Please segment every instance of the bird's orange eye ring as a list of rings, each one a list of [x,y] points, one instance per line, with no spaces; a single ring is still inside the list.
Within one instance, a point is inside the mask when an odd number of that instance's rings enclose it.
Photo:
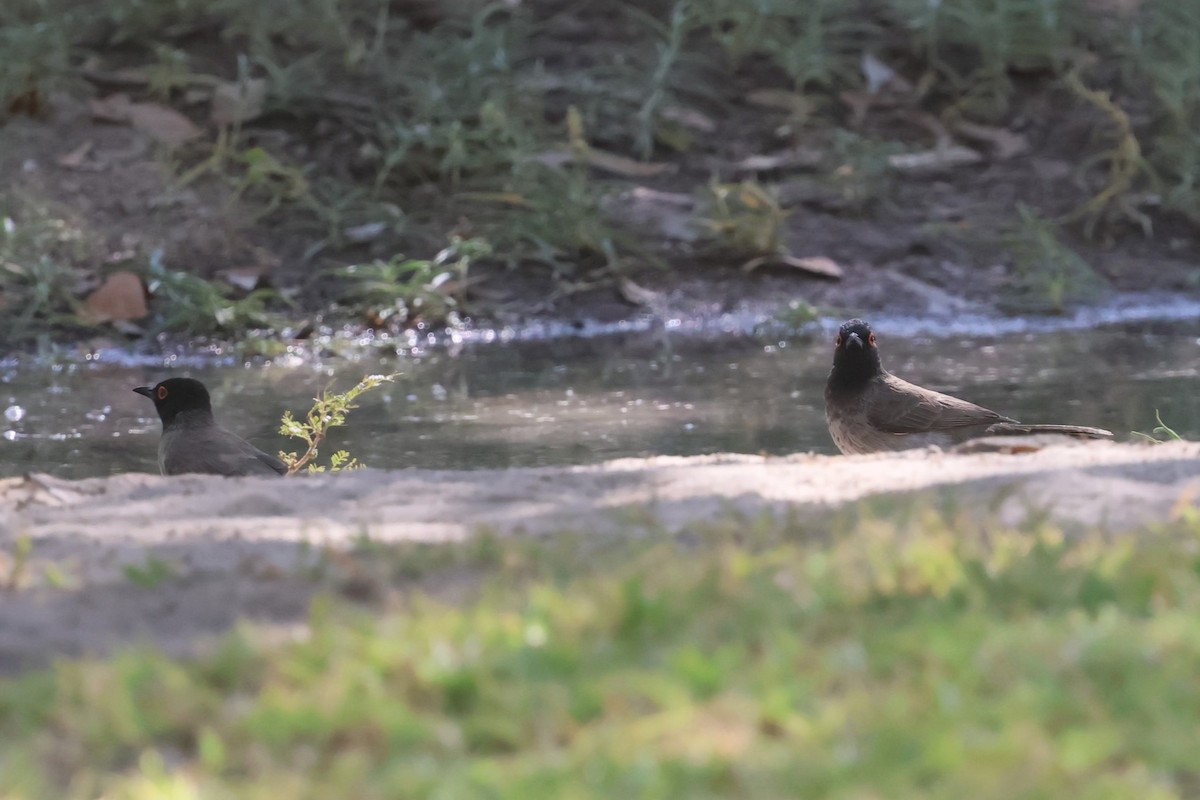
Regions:
[[[843,343],[843,338],[840,332],[836,337],[835,344],[835,348],[841,347]]]
[[[164,400],[168,397],[168,392],[167,388],[163,386],[158,386],[156,393],[158,400]]]
[[[870,333],[868,339],[868,345],[872,347],[876,346],[876,338],[874,333]]]

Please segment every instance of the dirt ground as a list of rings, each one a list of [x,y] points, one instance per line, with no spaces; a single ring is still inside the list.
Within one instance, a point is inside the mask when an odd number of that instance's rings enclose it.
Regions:
[[[137,473],[73,483],[38,474],[0,482],[0,574],[8,585],[0,611],[0,670],[13,671],[43,664],[59,656],[99,653],[129,643],[152,643],[174,653],[188,653],[245,619],[284,632],[300,630],[313,594],[340,588],[316,569],[319,563],[370,540],[380,542],[459,540],[478,532],[548,534],[563,530],[586,535],[677,532],[689,524],[740,515],[796,513],[818,525],[825,510],[879,496],[932,495],[1016,523],[1029,513],[1047,513],[1066,527],[1085,525],[1118,532],[1149,522],[1167,520],[1200,493],[1200,443],[1158,445],[1096,443],[1051,447],[1029,454],[914,452],[853,457],[799,455],[777,458],[725,455],[618,460],[594,466],[487,471],[366,471],[285,480],[184,477],[169,479]],[[27,538],[29,557],[19,569],[11,559]]]
[[[753,75],[727,86],[732,110],[717,117],[688,152],[656,154],[669,168],[656,177],[594,175],[613,225],[642,249],[621,255],[622,273],[669,304],[671,315],[727,309],[743,304],[785,309],[790,299],[845,313],[952,314],[958,311],[1043,311],[1054,290],[1039,287],[1037,275],[1026,292],[1011,291],[1024,278],[1004,240],[1014,226],[1016,204],[1026,204],[1048,219],[1064,218],[1100,188],[1097,176],[1080,171],[1081,155],[1095,149],[1094,138],[1103,121],[1058,90],[1034,84],[1019,92],[1004,133],[1021,145],[1009,153],[960,137],[975,148],[975,164],[882,172],[868,190],[830,187],[828,170],[837,164],[827,130],[818,129],[786,142],[770,133],[781,121],[780,113],[738,101],[737,93],[752,88]],[[209,173],[181,188],[189,160],[167,154],[140,129],[94,118],[83,95],[56,94],[36,119],[15,116],[0,127],[0,172],[9,190],[37,205],[47,204],[85,233],[73,258],[85,268],[76,293],[86,297],[114,264],[160,252],[165,265],[205,277],[259,275],[297,303],[288,311],[300,329],[330,313],[327,275],[338,267],[400,252],[427,257],[444,244],[448,231],[472,228],[460,209],[447,208],[401,235],[307,253],[327,234],[296,208],[260,217],[252,204],[236,197],[231,181]],[[1200,238],[1195,225],[1178,215],[1150,211],[1151,237],[1121,218],[1099,226],[1091,240],[1080,235],[1079,224],[1063,227],[1064,244],[1080,255],[1094,273],[1087,281],[1067,280],[1067,303],[1093,302],[1120,291],[1194,292]],[[646,304],[613,286],[610,273],[583,262],[569,282],[544,267],[479,263],[461,307],[476,324],[519,324],[535,318],[613,321],[641,315]],[[844,271],[841,280],[825,280],[786,266],[768,265],[749,272],[737,268],[746,258],[720,253],[697,224],[705,215],[701,189],[715,178],[730,182],[751,179],[778,192],[784,217],[780,239],[795,257],[828,259]],[[856,134],[914,153],[929,152],[934,136],[914,124],[912,109],[883,109],[863,120]],[[315,131],[267,120],[255,134],[266,147],[309,148]],[[379,198],[413,213],[430,204],[427,186]],[[747,169],[755,158],[771,168]],[[792,151],[809,156],[789,163]],[[226,286],[235,298],[245,288]],[[92,87],[99,96],[111,87]]]

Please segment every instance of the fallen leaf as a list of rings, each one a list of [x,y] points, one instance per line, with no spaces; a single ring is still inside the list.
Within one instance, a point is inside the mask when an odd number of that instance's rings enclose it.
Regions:
[[[223,126],[245,123],[258,117],[262,114],[267,92],[267,82],[262,79],[249,79],[243,81],[224,83],[216,87],[212,94],[210,117],[216,124]]]
[[[84,308],[80,315],[85,321],[95,324],[106,322],[119,322],[137,320],[145,317],[148,312],[144,286],[138,275],[128,271],[118,271],[109,276],[100,287],[90,294],[85,301]]]
[[[877,94],[885,87],[900,93],[908,93],[912,91],[912,85],[889,66],[871,53],[864,53],[861,60],[861,68],[867,83],[867,91],[871,94]]]
[[[216,277],[233,286],[246,292],[250,292],[267,284],[266,276],[281,264],[281,258],[262,248],[254,247],[253,252],[254,257],[253,262],[221,270],[215,273]]]
[[[758,106],[777,109],[801,116],[806,116],[811,110],[811,103],[804,95],[792,91],[777,89],[760,89],[747,94],[747,99],[750,103]]]
[[[1028,140],[1022,135],[1013,132],[1007,129],[977,124],[966,121],[959,121],[954,127],[956,132],[964,137],[990,145],[994,156],[999,160],[1006,160],[1029,150]]]
[[[949,167],[963,166],[978,163],[983,160],[981,154],[967,147],[953,145],[926,151],[891,155],[888,159],[889,165],[894,169],[904,172],[912,172]]]
[[[812,168],[820,165],[823,159],[823,155],[820,151],[810,148],[798,147],[767,155],[756,155],[750,156],[738,162],[734,165],[739,171],[750,172],[771,171],[783,169]]]
[[[388,223],[384,222],[371,222],[347,228],[343,231],[343,236],[349,241],[355,243],[363,243],[371,241],[378,238],[386,232],[388,228]]]
[[[251,267],[249,268],[237,268],[218,271],[217,277],[234,287],[246,292],[250,292],[259,287],[262,279],[262,271],[257,268]]]
[[[150,103],[134,103],[129,106],[129,119],[133,127],[147,134],[152,140],[169,147],[176,147],[201,135],[202,131],[184,115],[168,107]]]
[[[861,59],[861,67],[863,75],[866,80],[868,93],[875,94],[885,85],[897,76],[895,71],[872,54],[864,53]]]
[[[693,109],[673,105],[664,107],[659,114],[664,119],[704,133],[710,133],[716,130],[716,123],[709,117]]]
[[[628,177],[649,177],[657,175],[673,168],[671,164],[650,162],[642,162],[592,147],[588,147],[584,154],[584,158],[588,164],[597,169]]]
[[[833,260],[825,256],[797,257],[785,254],[773,254],[752,259],[742,265],[743,271],[749,272],[761,266],[772,264],[779,264],[795,268],[816,276],[831,279],[841,279],[844,273],[841,267]]]
[[[580,154],[569,149],[557,149],[533,155],[528,159],[548,166],[555,167],[582,160],[594,168],[628,177],[652,177],[674,168],[672,164],[649,162],[642,162],[585,145],[582,145]]]
[[[92,150],[94,145],[93,140],[87,140],[71,151],[57,159],[57,163],[63,167],[73,169],[78,169],[83,163]]]
[[[634,306],[647,307],[655,303],[659,299],[660,294],[639,285],[632,280],[623,276],[618,278],[616,285],[618,293],[622,299]]]
[[[127,123],[130,119],[130,108],[132,104],[128,95],[124,93],[116,93],[102,98],[93,98],[88,101],[89,110],[93,118],[98,120],[117,123]]]

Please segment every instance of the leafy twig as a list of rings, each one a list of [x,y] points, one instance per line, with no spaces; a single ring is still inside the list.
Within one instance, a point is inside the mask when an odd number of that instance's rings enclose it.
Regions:
[[[330,429],[344,424],[349,411],[357,407],[353,402],[362,394],[396,378],[397,373],[386,375],[370,375],[365,377],[354,387],[343,393],[322,392],[314,401],[303,422],[298,420],[287,410],[281,420],[280,433],[285,436],[300,439],[307,446],[302,454],[280,452],[279,456],[288,467],[288,475],[293,475],[305,467],[311,472],[338,471],[358,468],[363,466],[344,449],[331,454],[329,468],[313,463]]]

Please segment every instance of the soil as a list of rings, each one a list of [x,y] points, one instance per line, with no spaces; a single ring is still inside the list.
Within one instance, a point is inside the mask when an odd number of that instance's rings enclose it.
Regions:
[[[130,643],[151,643],[177,655],[195,651],[243,619],[285,632],[303,624],[312,595],[326,590],[362,595],[344,576],[332,581],[319,564],[357,547],[365,536],[378,543],[461,540],[483,529],[497,533],[631,535],[650,524],[658,536],[718,520],[794,513],[818,526],[826,510],[881,497],[903,498],[954,497],[954,507],[997,513],[1005,524],[1017,524],[1028,514],[1049,515],[1070,530],[1081,525],[1116,532],[1171,518],[1200,491],[1200,443],[1158,445],[1094,443],[1048,447],[1034,453],[943,454],[924,451],[849,457],[802,455],[771,458],[736,455],[626,459],[586,467],[464,471],[365,471],[280,480],[132,474],[73,482],[38,474],[0,481],[0,553],[15,554],[21,537],[28,537],[31,554],[0,602],[0,670],[13,671],[42,665],[57,657],[99,653]],[[14,575],[10,557],[0,573]]]

